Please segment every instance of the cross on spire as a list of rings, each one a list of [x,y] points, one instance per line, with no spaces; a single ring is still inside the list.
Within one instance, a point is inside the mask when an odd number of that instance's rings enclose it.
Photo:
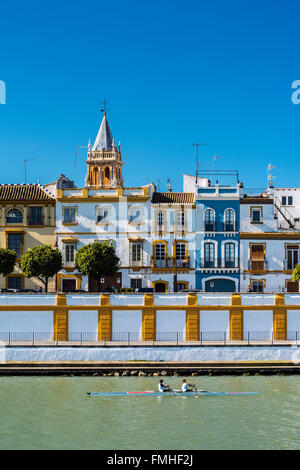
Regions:
[[[101,112],[105,112],[103,113],[106,114],[107,108],[106,107],[108,103],[104,97],[103,105],[103,109],[102,107]]]

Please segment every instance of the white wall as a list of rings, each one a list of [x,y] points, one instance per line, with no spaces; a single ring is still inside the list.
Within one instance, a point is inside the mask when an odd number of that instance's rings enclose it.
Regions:
[[[32,340],[32,332],[37,333],[34,338],[44,340],[51,340],[53,333],[53,311],[0,311],[0,333],[16,332],[24,334],[15,336],[13,334],[10,339]]]
[[[132,340],[136,341],[142,338],[142,310],[127,310],[123,311],[117,310],[112,310],[112,339],[114,340],[125,341]]]
[[[178,336],[178,340],[185,340],[186,336],[186,311],[166,310],[157,310],[156,315],[156,338],[159,340],[176,340]]]
[[[84,340],[97,341],[98,323],[98,310],[69,310],[69,340],[78,341],[82,338]]]
[[[225,336],[226,340],[229,335],[229,311],[217,310],[211,311],[200,311],[200,330],[201,336],[203,340],[223,340]]]
[[[272,338],[273,324],[273,310],[260,310],[262,311],[254,310],[245,310],[244,313],[244,338],[246,341],[249,332],[249,339],[263,340]]]

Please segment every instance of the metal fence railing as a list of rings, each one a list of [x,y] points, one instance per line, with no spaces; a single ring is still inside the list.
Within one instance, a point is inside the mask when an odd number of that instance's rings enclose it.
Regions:
[[[0,346],[16,346],[20,345],[29,346],[40,346],[74,345],[78,346],[91,345],[95,346],[134,345],[147,345],[158,346],[163,344],[170,345],[178,345],[182,346],[191,344],[200,345],[241,345],[300,344],[300,331],[288,331],[286,337],[274,337],[273,331],[244,331],[242,339],[231,339],[228,331],[200,331],[199,338],[186,338],[185,331],[179,331],[167,332],[157,331],[155,337],[144,340],[141,331],[119,332],[115,331],[111,335],[95,331],[91,332],[79,332],[69,331],[67,338],[61,335],[56,335],[52,332],[13,332],[0,332]]]

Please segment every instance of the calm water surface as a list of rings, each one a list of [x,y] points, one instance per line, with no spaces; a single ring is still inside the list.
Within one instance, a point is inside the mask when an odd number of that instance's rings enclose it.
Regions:
[[[63,449],[119,450],[128,449],[210,450],[233,449],[300,449],[300,376],[243,377],[226,376],[222,377],[193,377],[199,388],[214,391],[258,391],[259,395],[232,397],[204,397],[196,399],[188,397],[88,397],[87,391],[136,391],[157,389],[158,377],[0,377],[0,449],[30,450]],[[169,377],[164,381],[174,388],[178,388],[182,379],[178,377]]]

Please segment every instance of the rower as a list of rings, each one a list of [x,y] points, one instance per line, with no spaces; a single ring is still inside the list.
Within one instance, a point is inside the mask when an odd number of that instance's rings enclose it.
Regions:
[[[196,385],[191,383],[187,383],[185,378],[184,380],[183,378],[182,385],[182,392],[189,392],[193,391],[196,387]],[[193,388],[188,388],[191,387]]]
[[[159,382],[158,387],[159,392],[166,392],[170,391],[170,389],[169,385],[167,385],[163,384],[163,380],[162,378]]]

